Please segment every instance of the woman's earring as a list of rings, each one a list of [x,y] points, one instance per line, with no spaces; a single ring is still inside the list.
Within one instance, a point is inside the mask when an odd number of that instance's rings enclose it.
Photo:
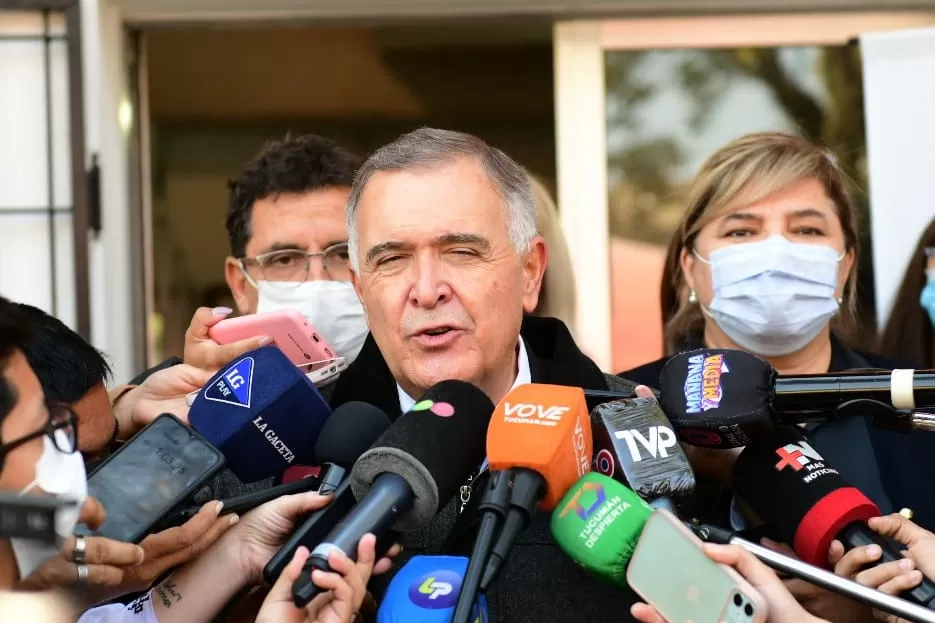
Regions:
[[[839,306],[843,304],[843,297],[839,297],[838,299],[837,297],[837,302]]]
[[[689,294],[688,301],[691,304],[696,304],[698,301],[696,291],[693,289],[691,289]]]

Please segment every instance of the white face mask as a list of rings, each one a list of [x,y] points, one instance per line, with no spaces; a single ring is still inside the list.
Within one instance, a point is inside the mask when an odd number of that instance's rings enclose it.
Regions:
[[[67,454],[59,450],[47,434],[43,439],[43,452],[36,466],[36,474],[34,480],[21,491],[20,496],[28,493],[36,487],[48,494],[75,501],[75,505],[66,507],[57,512],[55,530],[61,542],[59,547],[20,538],[11,538],[10,541],[21,579],[26,578],[51,559],[59,554],[61,544],[73,534],[84,502],[87,497],[87,479],[82,455],[78,452]],[[56,431],[55,435],[64,435],[64,431]]]
[[[821,332],[840,307],[836,297],[839,261],[845,255],[826,245],[794,243],[781,236],[773,236],[763,241],[735,244],[712,251],[709,261],[695,254],[700,261],[710,264],[714,294],[709,310],[702,308],[731,340],[747,351],[764,356],[782,356],[801,350]]]
[[[289,308],[299,310],[313,327],[335,351],[339,357],[344,357],[348,363],[352,362],[359,352],[369,331],[363,308],[351,283],[346,281],[315,280],[300,283],[257,281],[258,301],[257,314]]]

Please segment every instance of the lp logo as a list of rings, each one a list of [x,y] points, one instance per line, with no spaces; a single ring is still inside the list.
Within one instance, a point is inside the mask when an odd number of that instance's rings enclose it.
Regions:
[[[644,448],[652,458],[665,458],[669,456],[667,449],[675,446],[677,439],[672,430],[662,426],[650,427],[648,439],[638,430],[618,431],[614,433],[616,438],[625,440],[633,462],[640,462],[642,458],[639,446]]]
[[[434,609],[445,609],[455,605],[460,591],[461,579],[460,575],[448,570],[437,570],[420,577],[411,586],[409,593],[410,601],[421,608]]]
[[[434,600],[441,596],[447,595],[451,593],[454,587],[449,583],[436,581],[436,578],[432,577],[428,577],[419,588],[419,592],[425,595],[428,595],[428,598]]]

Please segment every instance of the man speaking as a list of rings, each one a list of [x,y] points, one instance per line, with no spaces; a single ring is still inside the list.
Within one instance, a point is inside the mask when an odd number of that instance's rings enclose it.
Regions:
[[[516,385],[533,382],[633,392],[633,384],[605,374],[577,348],[567,328],[558,320],[527,315],[535,309],[548,256],[544,239],[537,234],[535,203],[525,170],[500,151],[467,134],[426,128],[409,133],[373,153],[356,175],[346,209],[352,281],[364,307],[371,332],[356,359],[333,387],[332,407],[357,399],[372,403],[394,418],[407,411],[426,389],[445,379],[465,380],[483,389],[496,404]],[[538,512],[511,552],[497,582],[488,594],[492,622],[604,620],[609,612],[627,613],[635,597],[591,578],[560,551],[549,533],[549,514]],[[461,490],[460,499],[451,500],[426,531],[407,535],[404,553],[470,554],[478,523],[476,504],[486,483],[486,466],[481,466]]]

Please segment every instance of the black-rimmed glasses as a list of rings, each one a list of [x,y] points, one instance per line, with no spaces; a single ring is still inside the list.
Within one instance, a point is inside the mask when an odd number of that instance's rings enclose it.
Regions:
[[[16,448],[34,439],[47,435],[59,451],[68,454],[74,453],[77,449],[77,417],[70,405],[63,403],[48,403],[47,407],[49,415],[46,425],[42,428],[17,439],[4,444],[0,444],[0,465],[2,467],[5,457]]]

